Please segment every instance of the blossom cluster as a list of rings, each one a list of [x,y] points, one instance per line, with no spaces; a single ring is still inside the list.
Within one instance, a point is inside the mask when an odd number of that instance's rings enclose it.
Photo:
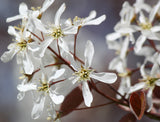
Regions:
[[[10,25],[8,28],[8,33],[13,37],[13,41],[8,47],[8,51],[4,52],[0,59],[4,62],[7,62],[13,59],[14,56],[16,56],[17,62],[20,68],[22,75],[20,78],[22,82],[16,86],[19,92],[17,96],[18,100],[22,100],[24,97],[26,92],[29,92],[33,98],[33,106],[32,110],[31,115],[33,119],[38,119],[41,115],[44,110],[47,112],[47,119],[59,121],[57,117],[58,108],[59,104],[63,103],[66,95],[70,93],[72,89],[78,86],[82,91],[84,102],[87,107],[90,107],[93,100],[93,96],[89,87],[89,82],[94,82],[94,80],[109,84],[111,84],[115,82],[117,78],[116,73],[98,72],[91,67],[94,54],[94,46],[91,40],[86,41],[84,48],[84,60],[80,59],[77,54],[78,50],[76,48],[77,35],[82,27],[89,25],[100,25],[106,18],[105,14],[96,18],[96,11],[94,10],[90,12],[88,17],[82,18],[76,16],[73,20],[70,18],[62,21],[61,17],[67,7],[64,2],[57,11],[54,16],[54,21],[50,24],[46,23],[47,20],[44,21],[43,16],[45,12],[54,2],[54,0],[44,0],[42,7],[33,8],[32,6],[30,10],[24,2],[19,5],[19,14],[15,16],[7,18],[6,22],[8,23],[14,21],[20,21],[20,24],[18,26],[14,26]],[[67,38],[71,36],[75,38]]]
[[[114,32],[107,35],[106,37],[106,41],[109,48],[115,50],[117,56],[111,61],[109,65],[109,69],[117,71],[121,80],[118,90],[121,94],[125,96],[125,98],[129,98],[129,95],[132,93],[140,90],[146,92],[147,112],[153,111],[151,112],[155,112],[159,111],[153,105],[157,99],[159,100],[154,93],[156,87],[160,86],[160,47],[159,43],[160,39],[160,25],[159,21],[160,13],[160,0],[153,6],[148,4],[143,0],[137,0],[132,6],[127,1],[123,3],[122,9],[119,14],[121,18],[119,22],[114,26]],[[137,67],[130,67],[128,60],[129,60],[130,55],[134,55],[135,59],[130,63],[137,65]],[[132,77],[135,72],[139,72],[139,75],[134,78]],[[116,96],[119,99],[123,98],[119,95]],[[136,60],[144,58],[142,60]]]

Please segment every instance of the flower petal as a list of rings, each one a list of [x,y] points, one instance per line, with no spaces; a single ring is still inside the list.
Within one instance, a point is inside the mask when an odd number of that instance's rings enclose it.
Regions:
[[[9,26],[8,29],[8,34],[13,35],[11,36],[19,37],[19,34],[18,34],[13,26]]]
[[[65,35],[76,34],[77,32],[77,27],[72,27],[71,25],[71,27],[63,29],[64,36]]]
[[[152,96],[153,88],[151,88],[148,90],[147,97],[147,101],[149,108],[148,107],[147,112],[150,112],[152,108],[153,104],[152,100]]]
[[[137,54],[141,49],[142,48],[144,41],[145,43],[146,37],[142,35],[141,35],[136,41],[136,43],[134,47],[134,50]]]
[[[24,17],[21,15],[15,15],[17,16],[10,17],[6,19],[7,24],[8,23],[16,20],[22,19]]]
[[[85,20],[86,22],[96,17],[96,11],[94,10],[90,12],[88,17],[85,18]]]
[[[23,65],[23,67],[26,74],[32,74],[34,70],[34,66],[27,52],[24,54]]]
[[[87,68],[91,66],[92,61],[94,53],[94,48],[93,43],[89,40],[88,40],[85,47],[84,58],[85,56],[85,67]]]
[[[145,82],[142,82],[138,83],[128,89],[128,94],[129,94],[136,91],[141,89],[145,87],[146,83]]]
[[[119,33],[115,32],[113,33],[111,33],[106,36],[106,40],[109,41],[113,41],[123,36]]]
[[[89,21],[83,24],[86,25],[98,25],[102,23],[106,18],[106,15],[103,15],[93,20]]]
[[[15,47],[11,47],[13,48],[8,51],[4,52],[0,59],[2,60],[0,61],[3,61],[5,63],[11,60],[18,51],[18,49],[16,49],[15,45],[11,45]]]
[[[43,95],[42,94],[39,98],[38,102],[35,102],[33,107],[32,110],[31,115],[33,119],[38,119],[42,113],[44,108],[45,96]]]
[[[42,58],[43,57],[48,46],[52,43],[53,39],[51,38],[46,39],[44,42],[43,42],[40,44],[39,49],[35,49],[38,50],[34,52],[35,57]]]
[[[58,26],[60,25],[60,18],[63,13],[64,12],[66,7],[65,3],[63,3],[58,10],[55,15],[55,25]]]
[[[57,104],[61,104],[63,102],[64,98],[64,96],[62,95],[57,95],[53,93],[50,92],[49,95],[54,103]]]
[[[115,73],[108,73],[104,72],[96,73],[92,72],[90,75],[90,77],[100,81],[106,83],[110,84],[115,82],[117,79],[117,77]]]
[[[93,100],[93,97],[91,92],[88,86],[88,83],[84,81],[82,84],[82,92],[84,100],[86,106],[90,107]]]
[[[58,78],[64,74],[65,70],[63,67],[62,69],[60,69],[54,72],[49,79],[49,81],[54,80],[52,79],[57,79]]]
[[[21,92],[25,92],[33,90],[37,90],[37,85],[36,85],[32,83],[27,83],[29,84],[21,84],[17,85],[17,89]]]
[[[25,95],[25,92],[20,92],[19,94],[18,92],[17,98],[20,102],[24,97]]]
[[[28,8],[27,6],[24,2],[20,4],[19,7],[19,11],[20,15],[22,15],[27,16]]]
[[[48,9],[55,0],[45,0],[40,11],[41,12],[43,13],[44,12]]]

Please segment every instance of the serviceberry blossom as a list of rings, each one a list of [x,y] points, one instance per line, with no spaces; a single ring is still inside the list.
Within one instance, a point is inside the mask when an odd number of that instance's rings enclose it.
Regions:
[[[32,22],[36,21],[36,20],[41,18],[42,14],[49,8],[54,1],[55,0],[45,0],[42,6],[43,7],[38,7],[37,9],[33,7],[32,6],[32,10],[28,9],[28,7],[25,3],[21,3],[19,6],[19,15],[15,15],[17,16],[7,18],[6,22],[10,22],[21,19],[27,19],[29,23],[28,24],[32,21]]]
[[[96,11],[94,10],[90,12],[89,16],[84,18],[79,18],[81,17],[75,16],[75,17],[72,22],[71,18],[69,18],[66,22],[66,24],[72,26],[72,25],[79,28],[89,25],[98,25],[102,23],[106,18],[106,15],[103,15],[97,18],[95,18],[96,16]]]
[[[15,16],[6,19],[6,23],[14,21],[20,20],[20,24],[16,26],[9,25],[8,30],[9,35],[13,36],[13,40],[8,47],[8,51],[4,52],[1,57],[1,61],[6,62],[12,60],[16,55],[17,63],[23,76],[20,77],[20,82],[17,86],[18,92],[17,98],[19,101],[24,99],[26,93],[28,93],[32,96],[33,106],[31,113],[31,117],[34,119],[39,119],[42,113],[47,114],[47,120],[51,122],[59,122],[61,117],[64,117],[73,111],[100,107],[114,103],[124,110],[133,112],[133,113],[139,121],[144,114],[152,118],[160,120],[159,111],[160,111],[159,102],[153,102],[160,99],[156,91],[160,86],[160,22],[160,0],[156,4],[152,6],[148,4],[143,0],[136,0],[132,6],[127,0],[123,3],[122,8],[119,14],[120,19],[114,27],[114,32],[106,35],[106,43],[109,49],[114,50],[116,56],[110,61],[108,66],[109,72],[100,72],[92,67],[93,57],[95,52],[93,43],[89,40],[83,45],[84,49],[80,48],[77,42],[82,39],[79,34],[82,27],[92,25],[99,25],[106,19],[106,15],[102,15],[96,18],[97,12],[93,9],[87,17],[79,17],[74,15],[72,19],[62,19],[62,15],[66,8],[66,4],[63,3],[54,14],[54,21],[51,23],[43,16],[48,8],[53,4],[55,0],[44,0],[42,7],[32,7],[29,9],[26,3],[22,2],[19,6],[19,14]],[[107,99],[107,103],[99,104],[92,106],[93,96],[92,91]],[[102,91],[106,88],[115,93],[114,96]],[[129,114],[126,115],[119,121],[126,120]],[[84,100],[85,108],[79,106]],[[80,54],[84,51],[83,57],[80,58]],[[103,87],[99,88],[98,84],[103,84]],[[114,74],[109,71],[114,69]],[[114,84],[118,78],[118,84]],[[128,118],[132,121],[134,119]]]
[[[32,46],[34,42],[33,41],[31,37],[31,34],[27,31],[25,26],[25,22],[23,22],[21,26],[22,27],[17,27],[9,26],[8,31],[9,34],[13,36],[14,36],[13,43],[11,43],[8,47],[9,51],[3,52],[5,53],[1,56],[1,60],[4,62],[6,62],[10,61],[17,53],[17,62],[18,64],[22,64],[24,68],[25,73],[27,74],[31,74],[33,72],[34,68],[33,62],[32,61],[34,57],[32,53],[33,50],[31,44]]]
[[[146,110],[149,112],[152,108],[153,104],[152,99],[152,94],[154,89],[156,85],[159,86],[160,86],[160,80],[159,76],[160,70],[159,65],[156,64],[154,65],[153,66],[149,74],[148,75],[146,68],[145,70],[145,65],[144,63],[141,67],[140,72],[141,70],[141,74],[143,78],[139,80],[142,81],[129,88],[128,94],[129,94],[135,91],[142,89],[146,90],[146,89],[148,90],[147,95],[147,102],[149,106],[150,107]]]
[[[30,81],[26,83],[22,82],[22,84],[19,84],[17,87],[18,90],[23,93],[30,91],[35,92],[36,95],[39,95],[37,96],[32,96],[38,98],[34,101],[34,105],[31,113],[33,119],[35,119],[39,118],[43,111],[44,107],[44,106],[46,99],[50,99],[51,102],[49,103],[53,106],[55,106],[55,104],[59,104],[63,102],[64,98],[64,96],[59,94],[55,92],[55,86],[53,85],[52,84],[57,81],[55,80],[59,78],[64,74],[65,70],[66,69],[61,69],[59,70],[53,71],[53,73],[48,76],[43,72],[42,71],[40,80],[36,81],[35,82],[35,78],[33,82]],[[55,116],[54,114],[53,116]],[[55,113],[56,115],[56,112]]]
[[[45,40],[45,41],[41,43],[37,52],[38,55],[39,53],[39,57],[43,57],[44,55],[44,53],[48,46],[52,44],[51,43],[55,40],[57,40],[57,44],[65,51],[69,53],[69,51],[68,47],[67,42],[64,38],[65,36],[69,35],[73,34],[72,35],[77,33],[77,27],[69,26],[65,26],[62,22],[61,24],[60,19],[62,15],[65,10],[66,6],[64,2],[57,11],[55,15],[54,22],[54,23],[50,25],[46,25],[44,24],[40,21],[36,23],[35,24],[36,28],[42,32],[46,35],[48,36]]]
[[[82,90],[84,101],[86,106],[90,107],[93,100],[93,96],[92,95],[89,87],[87,81],[89,81],[93,78],[94,79],[102,82],[105,83],[111,84],[115,82],[117,78],[116,74],[112,73],[101,72],[99,73],[94,72],[94,69],[90,68],[91,66],[92,61],[93,59],[94,51],[94,47],[91,41],[89,40],[86,42],[84,54],[85,59],[84,63],[85,62],[83,66],[82,64],[80,69],[79,69],[75,67],[74,66],[75,70],[74,77],[71,78],[73,78],[72,82],[73,84],[77,83],[81,83],[82,85]]]

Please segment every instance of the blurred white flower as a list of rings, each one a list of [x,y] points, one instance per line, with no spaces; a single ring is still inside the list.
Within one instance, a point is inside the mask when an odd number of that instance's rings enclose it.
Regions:
[[[42,113],[45,106],[45,104],[44,104],[46,99],[48,99],[52,101],[51,103],[53,107],[54,106],[56,105],[54,104],[59,104],[63,102],[64,98],[64,96],[63,95],[59,95],[55,90],[56,89],[54,85],[51,85],[51,83],[55,82],[55,80],[59,78],[64,74],[65,70],[66,69],[58,69],[60,70],[53,71],[53,73],[49,76],[48,76],[44,73],[42,71],[41,78],[39,81],[31,81],[33,82],[29,81],[29,82],[24,84],[24,83],[18,85],[17,88],[21,93],[24,93],[30,91],[34,92],[38,92],[37,96],[35,97],[37,98],[34,102],[34,104],[31,115],[32,115],[32,118],[35,119],[39,118]],[[55,116],[54,114],[53,116]],[[56,115],[56,112],[55,113]]]
[[[160,86],[160,76],[159,78],[160,68],[159,66],[156,62],[152,67],[151,71],[148,73],[146,69],[145,71],[145,64],[142,65],[140,69],[141,74],[143,78],[141,81],[143,81],[136,84],[135,85],[130,87],[128,93],[129,94],[138,90],[142,89],[146,90],[146,89],[148,90],[147,95],[147,101],[149,108],[147,109],[148,113],[152,108],[153,105],[152,100],[152,96],[153,90],[157,84],[157,86]]]

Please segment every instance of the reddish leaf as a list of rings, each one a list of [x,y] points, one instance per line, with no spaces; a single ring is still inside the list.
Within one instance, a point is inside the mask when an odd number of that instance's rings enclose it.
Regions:
[[[77,87],[71,91],[65,98],[64,102],[61,104],[60,111],[60,117],[66,116],[66,115],[70,113],[76,108],[83,102],[83,98],[81,89],[78,87]]]
[[[120,119],[119,122],[136,122],[136,118],[132,113],[128,113]]]
[[[130,108],[131,110],[138,120],[140,120],[142,117],[144,113],[146,105],[145,93],[142,91],[138,92],[135,92],[130,95],[130,100],[129,98],[130,104]]]

